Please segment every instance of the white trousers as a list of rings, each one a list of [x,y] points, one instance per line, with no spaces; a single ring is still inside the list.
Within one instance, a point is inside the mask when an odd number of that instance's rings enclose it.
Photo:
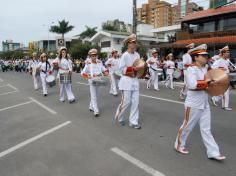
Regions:
[[[44,94],[48,94],[47,89],[46,76],[46,74],[42,73],[40,75],[42,85],[43,93]]]
[[[154,88],[155,89],[159,89],[158,82],[158,72],[151,69],[149,69],[150,77],[150,78],[147,83],[147,87],[151,87],[153,84]]]
[[[117,88],[118,90],[118,85],[119,79],[116,79],[116,76],[113,74],[111,74],[110,77],[111,85],[110,90],[110,94],[117,95],[118,93]]]
[[[199,123],[201,135],[203,140],[203,142],[207,150],[207,154],[208,158],[210,158],[215,157],[220,155],[219,148],[212,135],[211,130],[211,118],[210,109],[209,107],[205,109],[199,109],[187,107],[186,109],[186,113],[184,121],[178,132],[177,139],[176,137],[175,147],[185,147],[186,143],[186,141],[190,133],[193,129],[197,123]]]
[[[90,85],[90,97],[91,95],[90,100],[89,110],[90,109],[94,111],[94,114],[98,114],[99,112],[97,101],[99,96],[99,86],[96,86]]]
[[[170,88],[173,89],[173,74],[167,74],[167,78],[165,82],[165,85]]]
[[[40,76],[38,75],[32,75],[33,79],[34,87],[35,90],[39,89],[40,80]]]
[[[122,90],[122,100],[119,106],[118,107],[116,114],[116,120],[117,118],[119,122],[124,121],[125,121],[125,117],[124,116],[126,111],[131,104],[130,116],[129,117],[129,121],[130,125],[138,125],[139,115],[139,90]]]
[[[224,108],[228,108],[229,106],[229,88],[224,94],[222,97],[222,107]]]
[[[65,101],[65,94],[64,96],[66,90],[67,97],[69,101],[71,101],[75,99],[74,95],[72,91],[72,85],[70,84],[60,84],[60,101]]]

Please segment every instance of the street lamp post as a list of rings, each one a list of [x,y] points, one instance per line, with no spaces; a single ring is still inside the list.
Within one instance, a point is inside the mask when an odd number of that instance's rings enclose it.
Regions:
[[[137,30],[137,18],[136,20],[137,16],[137,0],[133,0],[133,33],[136,34]]]
[[[46,25],[45,24],[42,26],[47,26],[48,34],[48,41],[47,48],[47,52],[49,52],[50,48],[49,46],[50,42],[49,38],[50,26],[50,25],[54,23],[55,22],[52,22]]]

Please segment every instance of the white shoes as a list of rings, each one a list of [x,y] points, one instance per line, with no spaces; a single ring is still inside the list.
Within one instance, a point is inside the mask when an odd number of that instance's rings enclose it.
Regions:
[[[219,161],[222,161],[226,159],[226,157],[222,155],[220,155],[215,157],[209,158],[212,159]]]
[[[178,147],[180,148],[175,147],[175,150],[180,153],[182,154],[186,154],[184,155],[189,154],[189,151],[184,147]]]

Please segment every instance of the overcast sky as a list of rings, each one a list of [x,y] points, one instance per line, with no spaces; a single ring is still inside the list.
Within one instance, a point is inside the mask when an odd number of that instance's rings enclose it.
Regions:
[[[16,42],[20,42],[26,44],[30,41],[35,41],[41,39],[42,37],[47,38],[48,32],[46,25],[50,24],[52,22],[56,22],[63,19],[69,21],[71,25],[75,26],[72,32],[65,35],[68,37],[79,34],[80,32],[84,30],[84,26],[87,25],[91,27],[100,26],[103,21],[117,19],[130,23],[132,22],[132,0],[1,0],[0,21],[0,51],[2,42],[7,39],[11,39]],[[145,3],[149,0],[137,0],[139,6],[143,3]],[[177,0],[166,0],[172,4],[177,2]],[[50,33],[50,37],[54,37],[55,34]],[[196,0],[197,2],[202,1],[200,0]]]

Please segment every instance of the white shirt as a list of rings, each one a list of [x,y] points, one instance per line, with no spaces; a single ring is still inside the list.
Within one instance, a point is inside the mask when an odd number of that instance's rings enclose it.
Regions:
[[[185,53],[187,54],[184,54],[182,58],[183,62],[184,69],[186,69],[188,68],[184,66],[187,64],[192,64],[192,58],[189,53]]]
[[[158,58],[151,57],[145,62],[149,65],[147,66],[150,67],[154,69],[155,70],[159,69],[158,68],[159,63]],[[153,64],[148,63],[150,62],[153,62]]]
[[[127,69],[127,67],[132,67],[135,61],[135,60],[140,59],[140,55],[136,52],[133,53],[125,52],[122,56],[120,60],[119,69],[123,74],[125,74]],[[133,78],[123,75],[122,75],[120,80],[119,83],[119,89],[122,90],[139,90],[139,82],[137,78]]]
[[[112,66],[110,67],[109,68],[109,73],[112,74],[116,71],[119,70],[119,63],[120,59],[118,58],[114,59],[116,58],[109,58],[105,63],[106,66],[110,64]]]
[[[220,68],[224,69],[225,73],[228,74],[229,72],[229,66],[230,64],[228,59],[225,59],[221,58],[217,60],[213,63],[212,67],[213,69]]]
[[[200,90],[194,91],[197,87],[197,81],[200,80],[204,80],[205,75],[207,72],[207,67],[201,68],[196,67],[198,66],[192,66],[188,68],[186,72],[186,79],[187,87],[189,88],[185,102],[185,106],[187,107],[191,107],[199,109],[204,109],[208,107],[209,107],[208,99],[208,95],[206,91],[204,90]],[[191,90],[192,88],[193,90]]]
[[[59,67],[59,74],[69,73],[69,71],[72,72],[72,61],[70,59],[62,58],[61,57],[61,61],[59,58],[57,58],[52,62],[54,63],[58,63]]]
[[[167,68],[167,74],[173,74],[174,73],[175,63],[173,61],[169,60],[167,60],[165,64]]]
[[[106,71],[106,69],[101,62],[96,62],[98,63],[94,63],[86,64],[84,68],[81,73],[83,75],[84,73],[88,74],[92,77],[95,75],[104,74],[102,73]],[[91,81],[93,80],[89,79],[89,83],[91,83]]]
[[[47,63],[47,66],[46,66],[46,62],[41,62],[38,64],[38,67],[40,69],[40,71],[44,71],[40,73],[46,74],[46,72],[50,71],[53,68],[51,67],[50,63]],[[47,67],[47,68],[46,68]]]
[[[32,74],[35,75],[36,74],[36,70],[38,66],[39,62],[38,60],[31,60],[29,63],[29,69],[32,69]]]
[[[177,62],[178,68],[178,69],[183,70],[184,66],[183,68],[183,61],[179,61]]]

